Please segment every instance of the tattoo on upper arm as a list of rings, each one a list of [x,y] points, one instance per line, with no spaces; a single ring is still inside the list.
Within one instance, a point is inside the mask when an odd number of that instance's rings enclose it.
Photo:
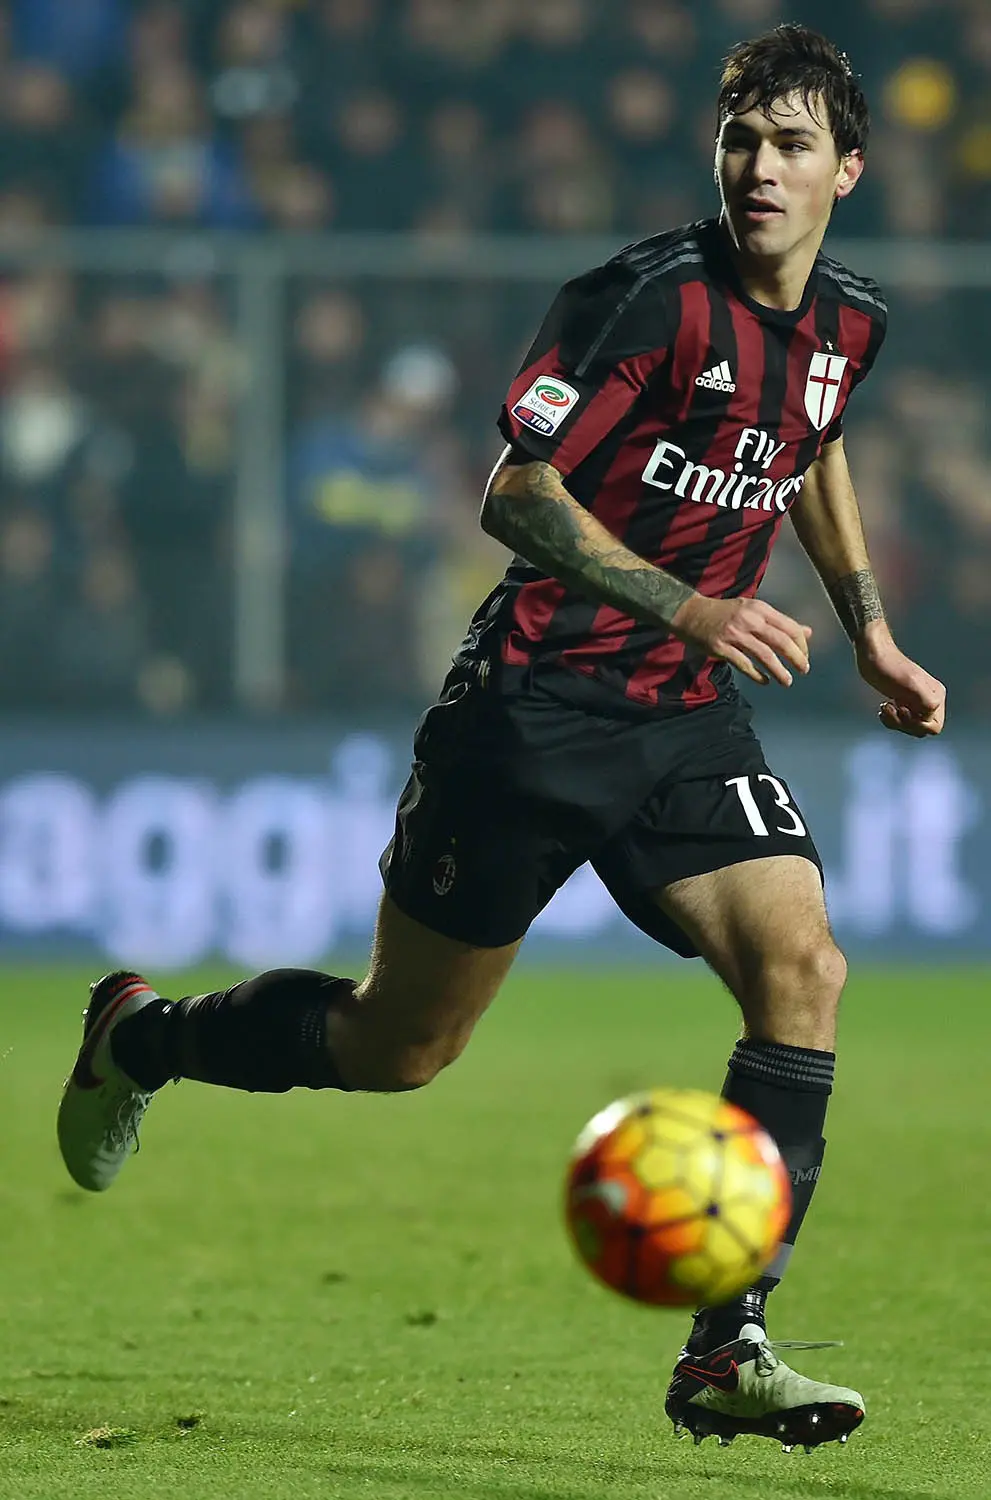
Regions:
[[[828,586],[828,593],[844,630],[851,640],[855,640],[872,621],[885,618],[877,584],[873,574],[868,568],[844,576]]]
[[[681,605],[695,593],[693,588],[665,571],[651,565],[610,535],[567,490],[559,472],[547,463],[530,463],[509,477],[502,487],[493,486],[485,504],[496,536],[537,567],[598,602],[611,604],[632,617],[658,624],[668,624]]]

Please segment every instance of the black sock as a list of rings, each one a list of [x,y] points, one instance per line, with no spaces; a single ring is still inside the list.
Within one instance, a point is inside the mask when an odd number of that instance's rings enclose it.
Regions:
[[[793,1198],[792,1214],[776,1256],[753,1288],[727,1305],[699,1309],[689,1346],[695,1353],[715,1347],[738,1336],[740,1327],[749,1321],[764,1326],[764,1303],[768,1292],[778,1284],[787,1264],[818,1180],[825,1147],[822,1132],[834,1075],[835,1053],[745,1038],[738,1043],[730,1060],[722,1096],[754,1116],[777,1143],[791,1178]]]
[[[283,1092],[297,1086],[346,1089],[326,1046],[326,1023],[329,1006],[345,1003],[353,992],[355,982],[304,969],[271,970],[225,990],[173,1001],[155,1000],[116,1027],[111,1044],[115,1061],[141,1088],[156,1089],[171,1079],[184,1077],[254,1092]]]

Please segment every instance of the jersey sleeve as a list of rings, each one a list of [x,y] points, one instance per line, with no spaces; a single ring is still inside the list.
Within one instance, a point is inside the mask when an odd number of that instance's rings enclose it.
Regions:
[[[556,297],[508,393],[499,418],[499,428],[506,441],[533,459],[551,463],[564,476],[576,468],[623,418],[644,389],[650,376],[664,364],[670,342],[666,299],[661,289],[634,277],[613,272],[608,265],[566,284]]]
[[[824,444],[834,441],[842,435],[846,410],[854,391],[870,372],[884,341],[887,324],[887,311],[878,291],[878,304],[872,311],[865,345],[857,363],[857,367],[852,379],[849,392],[841,410],[828,428],[823,440]]]

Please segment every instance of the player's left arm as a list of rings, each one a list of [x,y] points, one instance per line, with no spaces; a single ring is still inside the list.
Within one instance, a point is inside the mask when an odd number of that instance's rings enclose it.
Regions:
[[[842,437],[825,445],[807,474],[803,490],[789,512],[799,539],[823,582],[842,625],[854,647],[860,677],[885,697],[878,714],[885,727],[921,738],[939,734],[945,721],[945,686],[900,651],[890,632],[869,558],[860,512],[845,453]]]

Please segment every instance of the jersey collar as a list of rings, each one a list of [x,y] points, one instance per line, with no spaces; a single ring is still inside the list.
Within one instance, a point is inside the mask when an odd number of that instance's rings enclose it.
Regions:
[[[818,256],[807,281],[799,307],[790,311],[770,307],[754,299],[745,291],[734,260],[730,252],[727,236],[719,218],[703,221],[700,239],[704,254],[709,261],[713,276],[727,285],[736,299],[749,311],[763,322],[785,327],[794,327],[806,316],[814,301],[818,290]]]

